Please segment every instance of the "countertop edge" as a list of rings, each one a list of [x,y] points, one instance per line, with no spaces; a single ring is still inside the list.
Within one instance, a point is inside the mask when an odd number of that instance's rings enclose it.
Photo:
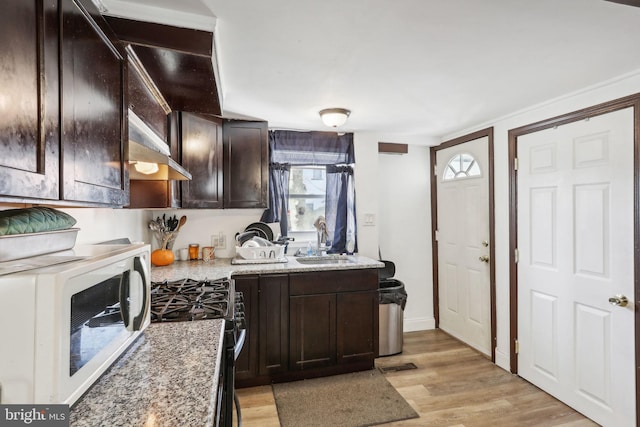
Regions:
[[[358,255],[352,255],[353,262],[344,264],[312,264],[304,265],[297,262],[295,257],[287,255],[288,263],[258,264],[231,264],[231,258],[216,259],[210,262],[196,261],[177,261],[168,266],[152,266],[151,281],[178,280],[187,278],[197,280],[213,280],[227,278],[234,276],[267,274],[346,270],[369,269],[378,269],[384,267],[384,263],[370,258]]]
[[[216,363],[214,371],[214,381],[213,381],[210,393],[211,393],[208,411],[207,414],[206,427],[213,427],[215,422],[216,409],[217,397],[217,391],[219,384],[221,360],[225,329],[224,321],[222,325],[222,330],[220,331],[219,338],[217,345],[217,354]]]

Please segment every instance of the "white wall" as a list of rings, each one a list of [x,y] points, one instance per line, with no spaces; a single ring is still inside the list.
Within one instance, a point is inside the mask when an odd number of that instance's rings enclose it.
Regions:
[[[355,158],[356,162],[354,172],[356,207],[358,252],[362,255],[378,260],[378,244],[379,226],[377,220],[373,226],[364,226],[364,215],[369,214],[378,217],[378,190],[377,186],[378,160],[377,146],[378,140],[376,135],[356,133],[354,139]]]
[[[505,369],[509,369],[509,258],[508,254],[509,246],[509,210],[508,187],[508,131],[511,129],[629,95],[640,92],[640,69],[638,71],[567,96],[553,100],[487,123],[446,136],[443,141],[494,125],[495,162],[495,212],[496,234],[495,238],[496,260],[497,337],[496,358],[496,363]]]
[[[394,262],[396,266],[395,277],[403,282],[408,295],[407,303],[404,314],[404,331],[432,329],[436,326],[433,311],[433,289],[431,259],[430,177],[429,173],[430,157],[429,148],[424,146],[409,145],[408,155],[379,154],[378,184],[379,188],[379,224],[380,232],[379,239],[382,258]]]
[[[78,221],[74,227],[80,228],[77,238],[76,244],[92,244],[117,238],[128,238],[132,241],[140,241],[149,242],[148,236],[146,230],[149,216],[148,212],[141,210],[118,209],[102,208],[58,208],[74,217]]]

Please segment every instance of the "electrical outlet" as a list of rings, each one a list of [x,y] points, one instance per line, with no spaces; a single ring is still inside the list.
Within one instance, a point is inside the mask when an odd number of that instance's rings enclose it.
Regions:
[[[215,247],[213,248],[218,248],[219,246],[219,237],[216,233],[216,235],[211,235],[211,246]]]
[[[217,247],[221,249],[225,249],[226,247],[226,237],[223,232],[219,232],[218,239],[218,245]]]

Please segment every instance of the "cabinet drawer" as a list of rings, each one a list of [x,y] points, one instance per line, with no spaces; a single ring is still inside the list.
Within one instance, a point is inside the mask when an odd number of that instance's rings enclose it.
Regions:
[[[309,273],[294,273],[290,274],[290,295],[306,295],[360,291],[374,290],[378,288],[378,273],[377,269],[359,269],[357,270],[346,270],[324,271]]]

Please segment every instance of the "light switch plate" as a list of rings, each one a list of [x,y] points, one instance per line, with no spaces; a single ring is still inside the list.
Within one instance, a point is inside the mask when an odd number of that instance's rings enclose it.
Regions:
[[[368,213],[370,214],[364,214],[364,226],[374,226],[375,224],[375,214]]]

